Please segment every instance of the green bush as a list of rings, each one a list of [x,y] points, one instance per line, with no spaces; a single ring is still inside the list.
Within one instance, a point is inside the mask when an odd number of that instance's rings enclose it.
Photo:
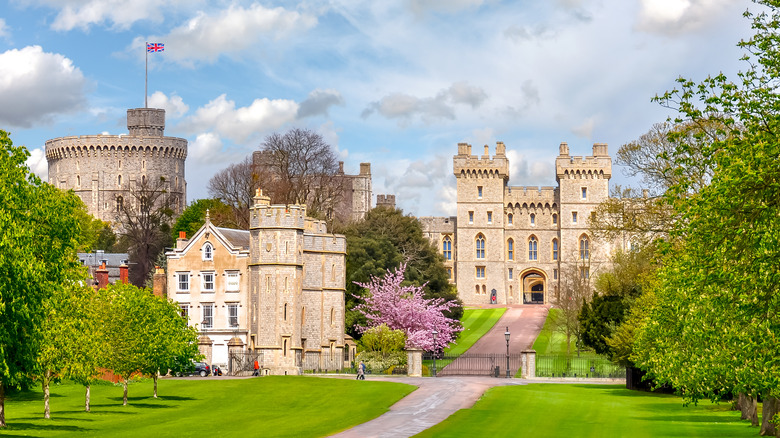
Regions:
[[[367,372],[375,373],[382,373],[392,367],[402,365],[406,365],[407,359],[406,353],[403,351],[384,354],[380,352],[372,352],[364,351],[358,355],[356,361],[359,365],[360,360],[365,363]]]

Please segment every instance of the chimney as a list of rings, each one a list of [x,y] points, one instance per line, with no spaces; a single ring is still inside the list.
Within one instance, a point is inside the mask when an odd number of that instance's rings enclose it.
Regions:
[[[183,249],[186,245],[188,241],[186,237],[186,232],[184,231],[179,231],[179,236],[176,242],[176,249],[179,250]]]
[[[127,264],[127,260],[123,261],[119,268],[119,279],[122,284],[128,284],[129,280],[129,268]]]
[[[95,275],[95,279],[97,282],[97,288],[102,289],[106,288],[108,284],[109,272],[104,263],[102,263],[100,267],[96,271]]]
[[[371,175],[371,169],[370,171],[371,166],[370,162],[368,163],[360,163],[360,175]]]
[[[338,174],[344,174],[344,163],[343,161],[339,161],[338,164]]]
[[[490,158],[489,151],[489,147],[486,143],[486,145],[484,145],[484,154],[483,158]]]
[[[569,148],[567,143],[565,142],[561,142],[559,148],[559,155],[562,157],[568,157],[569,155]]]
[[[167,297],[167,280],[166,275],[164,269],[159,266],[155,266],[155,272],[153,276],[153,294],[158,297]]]

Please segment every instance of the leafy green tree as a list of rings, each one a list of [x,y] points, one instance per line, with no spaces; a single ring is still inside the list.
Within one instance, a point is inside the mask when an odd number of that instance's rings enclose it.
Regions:
[[[100,220],[89,214],[86,205],[79,199],[80,207],[75,211],[75,215],[81,226],[81,234],[78,248],[78,252],[90,252],[97,250],[111,251],[116,241],[116,237],[109,223]]]
[[[6,427],[4,401],[6,388],[16,387],[25,382],[30,371],[34,369],[40,343],[40,329],[45,313],[44,303],[60,284],[70,277],[78,265],[75,250],[80,232],[80,226],[75,216],[78,205],[77,197],[71,192],[63,192],[43,182],[26,167],[25,162],[30,153],[23,147],[15,147],[5,131],[0,130],[0,225],[0,333],[0,427]]]
[[[368,283],[371,277],[380,277],[403,262],[407,264],[405,284],[420,286],[425,285],[423,290],[425,299],[439,298],[460,303],[454,286],[449,281],[449,276],[444,265],[443,257],[428,239],[424,237],[419,221],[414,216],[405,216],[402,210],[383,207],[377,207],[368,212],[363,220],[356,222],[335,231],[347,235],[347,291],[346,302],[347,312],[346,317],[348,333],[358,339],[360,335],[355,328],[355,324],[363,325],[364,321],[358,312],[352,310],[362,301],[361,297],[367,292],[354,282]],[[458,306],[447,312],[445,316],[459,320],[462,316],[462,306]]]
[[[390,354],[404,351],[406,341],[406,337],[403,330],[392,330],[386,324],[382,324],[368,329],[364,332],[360,342],[361,347],[364,351],[377,352],[385,356]]]
[[[233,213],[231,207],[225,204],[220,199],[200,199],[192,202],[182,213],[177,219],[171,229],[172,232],[171,237],[174,241],[178,238],[179,231],[184,231],[190,237],[200,229],[204,224],[207,211],[209,212],[210,220],[216,226],[232,228],[242,228],[232,220]]]
[[[671,186],[665,195],[677,215],[672,234],[678,241],[669,246],[655,291],[656,301],[650,308],[638,334],[634,358],[659,381],[668,382],[680,390],[687,399],[716,398],[727,392],[764,399],[761,435],[778,435],[776,422],[780,395],[780,363],[777,359],[780,348],[780,280],[777,267],[780,263],[780,161],[777,157],[780,150],[780,96],[777,92],[780,71],[780,1],[758,1],[760,13],[746,12],[756,34],[738,44],[745,50],[748,69],[739,73],[736,84],[720,73],[699,83],[684,78],[678,79],[678,88],[658,97],[661,104],[679,111],[678,122],[718,121],[718,137],[702,153],[713,169],[710,182],[694,194],[685,180]],[[695,146],[683,140],[676,143],[677,156],[683,156]]]

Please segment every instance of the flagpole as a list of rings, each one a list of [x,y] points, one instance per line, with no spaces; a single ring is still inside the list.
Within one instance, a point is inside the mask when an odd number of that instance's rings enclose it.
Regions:
[[[145,104],[144,108],[148,108],[148,53],[148,42],[145,42],[144,48],[145,52]]]

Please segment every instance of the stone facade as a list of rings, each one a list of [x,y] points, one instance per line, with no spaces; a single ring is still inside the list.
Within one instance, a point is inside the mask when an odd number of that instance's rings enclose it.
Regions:
[[[180,239],[175,250],[168,253],[168,296],[190,310],[190,325],[198,324],[201,332],[201,349],[213,365],[227,367],[228,347],[245,346],[247,351],[256,353],[265,374],[299,374],[302,369],[340,369],[354,357],[354,342],[345,335],[346,237],[328,233],[324,222],[307,217],[305,206],[270,205],[270,199],[259,192],[250,211],[250,232],[215,227],[208,221],[189,241]],[[237,319],[230,320],[230,304],[236,305]],[[186,289],[181,287],[180,279],[192,279]],[[211,261],[205,257],[207,245],[211,245]],[[203,292],[204,277],[213,281]],[[209,315],[213,324],[203,326]],[[229,279],[232,274],[235,280],[232,287]]]
[[[130,135],[91,135],[63,137],[47,140],[45,147],[50,184],[62,189],[73,189],[86,205],[90,214],[106,222],[116,222],[118,210],[123,203],[132,201],[131,189],[143,181],[155,182],[165,177],[166,201],[178,215],[186,206],[185,160],[187,155],[187,142],[184,138],[164,137],[165,111],[161,109],[141,108],[127,110],[127,124]]]
[[[568,144],[561,143],[556,161],[556,187],[509,187],[509,164],[504,144],[498,142],[494,156],[489,155],[489,147],[485,145],[483,156],[473,155],[471,145],[464,143],[458,144],[458,154],[453,157],[453,168],[457,181],[457,214],[453,217],[420,218],[426,235],[444,255],[461,299],[467,304],[496,304],[546,303],[553,299],[564,272],[575,272],[587,278],[608,261],[615,243],[593,241],[588,230],[590,217],[596,206],[607,198],[612,163],[605,144],[594,144],[592,157],[570,156]]]

